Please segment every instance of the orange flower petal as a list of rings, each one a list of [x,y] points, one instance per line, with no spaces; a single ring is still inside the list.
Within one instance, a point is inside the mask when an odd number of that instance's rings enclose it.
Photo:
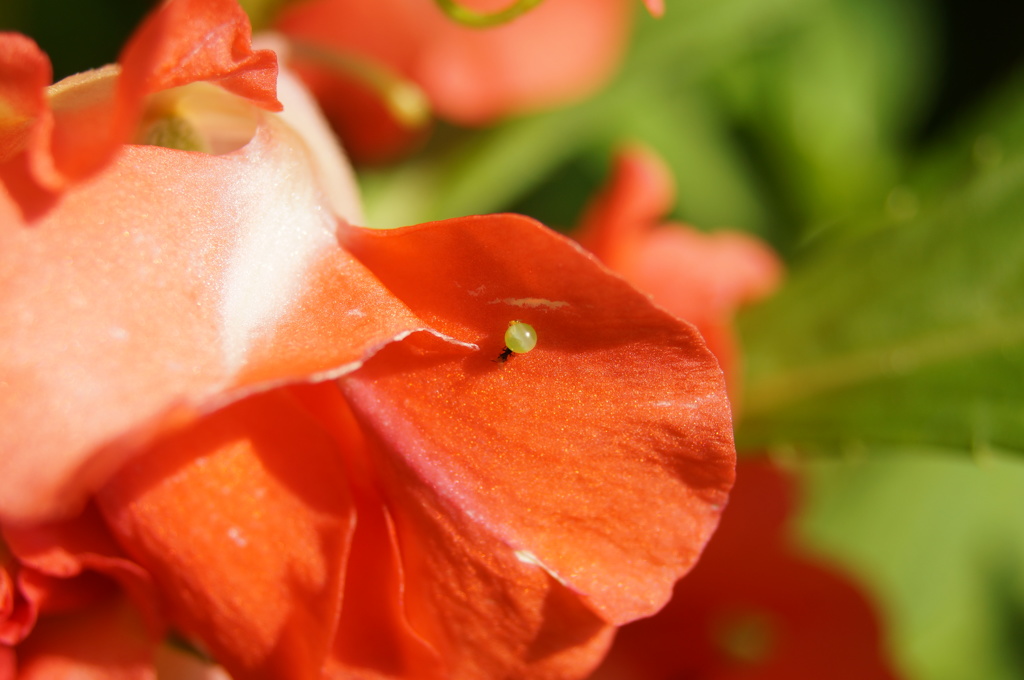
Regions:
[[[417,475],[388,451],[379,456],[378,465],[388,506],[393,514],[404,574],[405,608],[410,625],[433,646],[443,661],[442,670],[425,676],[439,678],[584,678],[600,660],[610,644],[613,628],[525,550],[515,550],[484,518],[467,516],[466,504],[450,496],[451,489],[439,490],[437,485]],[[487,443],[482,441],[469,454],[482,455]],[[494,504],[509,499],[498,488]],[[410,674],[397,677],[418,678],[423,676]],[[551,517],[552,525],[561,518]]]
[[[240,401],[159,442],[149,453],[125,466],[98,494],[100,505],[120,543],[154,576],[171,622],[186,634],[198,637],[234,677],[315,677],[325,661],[333,638],[354,517],[352,501],[347,492],[341,450],[284,390],[277,390]]]
[[[346,228],[341,240],[424,320],[443,333],[478,343],[480,350],[467,355],[426,348],[427,338],[413,337],[386,350],[340,383],[359,418],[398,462],[392,473],[406,486],[425,489],[421,496],[445,532],[465,531],[475,545],[486,545],[517,579],[525,572],[545,574],[581,595],[609,622],[620,623],[655,612],[668,599],[673,582],[692,565],[715,526],[733,479],[734,454],[730,416],[721,371],[693,328],[668,316],[565,239],[526,217],[502,215],[452,220],[388,232]],[[532,323],[540,339],[536,349],[497,365],[505,329],[513,318]],[[492,559],[489,552],[479,552],[476,559]],[[651,527],[637,532],[637,522]]]
[[[668,167],[659,157],[642,147],[632,146],[624,149],[615,156],[611,177],[605,188],[593,200],[586,210],[576,237],[579,242],[613,270],[620,272],[632,268],[633,261],[645,238],[670,209],[675,199],[674,180]]]
[[[268,110],[280,112],[281,106],[275,95],[277,68],[276,56],[269,50],[253,51],[251,44],[251,28],[246,14],[237,3],[231,0],[172,0],[160,6],[133,35],[119,57],[124,72],[119,86],[128,98],[200,81],[212,82]]]
[[[365,437],[334,381],[315,384],[294,386],[288,389],[337,441],[346,442],[345,462],[348,485],[355,503],[357,520],[345,576],[346,590],[329,665],[331,676],[435,678],[444,667],[438,650],[412,628],[405,613],[406,584],[392,516],[381,495],[380,486],[367,455]]]
[[[31,76],[19,78],[13,86],[20,92],[14,99],[20,111],[33,113],[32,134],[28,136],[0,128],[0,160],[12,164],[3,171],[4,180],[12,179],[14,198],[35,202],[36,197],[23,195],[25,178],[14,177],[28,170],[40,187],[48,191],[61,191],[101,169],[119,149],[121,145],[132,138],[146,97],[154,92],[202,80],[215,83],[269,110],[281,110],[274,91],[277,70],[276,57],[270,51],[252,52],[248,19],[239,6],[229,0],[175,0],[165,3],[149,16],[123,51],[119,61],[121,68],[111,67],[73,76],[49,88],[42,108],[35,102],[43,96],[41,74],[49,74],[49,60],[7,36],[0,57],[9,60],[21,53],[30,58]],[[10,156],[2,151],[14,141],[26,156]]]
[[[95,180],[66,192],[58,206],[33,223],[23,223],[12,200],[0,190],[0,397],[5,416],[0,423],[0,517],[27,522],[74,510],[152,431],[262,386],[355,368],[369,354],[398,335],[423,325],[370,274],[337,246],[334,219],[324,205],[305,146],[270,114],[264,114],[256,137],[244,149],[220,157],[152,147],[130,146]]]
[[[94,506],[89,505],[81,515],[66,521],[29,527],[4,527],[3,538],[21,567],[18,576],[19,589],[31,607],[41,613],[65,612],[85,607],[108,598],[116,591],[115,584],[119,584],[143,615],[154,634],[163,628],[156,607],[156,597],[149,575],[136,564],[128,559],[112,539]]]
[[[30,149],[47,147],[53,126],[53,116],[48,104],[45,90],[52,78],[52,68],[48,58],[31,39],[16,33],[0,33],[0,73],[5,74],[0,86],[0,181],[21,198],[23,202],[44,204],[50,200],[34,181],[29,163]]]
[[[5,75],[0,82],[0,164],[4,163],[28,144],[28,137],[33,127],[33,121],[46,109],[45,87],[50,84],[52,73],[50,61],[31,39],[17,33],[0,33],[0,71]]]

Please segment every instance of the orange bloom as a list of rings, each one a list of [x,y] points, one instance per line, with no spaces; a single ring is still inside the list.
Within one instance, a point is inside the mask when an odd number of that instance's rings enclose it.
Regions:
[[[275,63],[268,53],[251,51],[245,18],[229,0],[172,0],[151,16],[120,57],[120,71],[101,70],[48,90],[46,58],[21,36],[0,38],[0,59],[30,66],[3,92],[3,185],[0,201],[0,519],[18,560],[28,554],[13,537],[38,538],[53,519],[80,511],[91,496],[126,562],[153,584],[158,618],[212,654],[235,678],[376,677],[384,678],[583,677],[600,660],[614,627],[661,608],[714,529],[733,479],[732,432],[722,373],[695,330],[658,308],[567,240],[523,216],[470,217],[385,232],[355,228],[324,157],[273,112]],[[509,320],[532,323],[541,338],[535,350],[497,364]],[[122,120],[98,144],[65,120]],[[62,643],[69,655],[85,653],[72,625]],[[210,153],[123,142],[131,140],[207,147]]]
[[[897,677],[883,652],[880,624],[871,602],[852,580],[832,565],[802,553],[791,545],[787,535],[793,502],[793,482],[780,469],[764,461],[742,461],[738,467],[737,482],[721,524],[696,568],[677,585],[672,601],[659,615],[621,629],[611,652],[592,680],[642,679],[663,680],[686,677],[695,680],[812,680],[824,677],[839,680],[890,680]]]
[[[107,532],[100,515],[91,507],[76,519],[23,529],[7,528],[0,544],[0,672],[4,669],[4,650],[11,670],[0,677],[13,677],[17,666],[19,678],[48,678],[89,671],[136,677],[153,666],[160,626],[152,583],[148,574],[124,555]]]
[[[446,17],[432,0],[375,0],[371,2],[351,2],[344,0],[313,0],[288,6],[274,27],[290,37],[342,55],[364,59],[419,86],[439,118],[463,125],[483,125],[504,117],[569,102],[589,94],[608,79],[619,61],[630,31],[632,0],[548,0],[507,25],[482,30],[463,26]],[[407,148],[423,131],[400,123],[386,109],[379,93],[325,65],[296,54],[291,64],[300,71],[340,133],[347,151],[359,160],[386,161]],[[473,0],[462,3],[483,12],[506,8],[509,0]]]
[[[675,198],[671,175],[661,160],[643,148],[625,148],[617,157],[610,182],[585,213],[577,239],[613,270],[619,273],[671,313],[696,325],[719,361],[737,394],[736,343],[732,329],[733,317],[739,307],[766,297],[776,289],[781,279],[782,266],[774,252],[759,240],[742,232],[725,230],[707,234],[686,226],[662,222]]]

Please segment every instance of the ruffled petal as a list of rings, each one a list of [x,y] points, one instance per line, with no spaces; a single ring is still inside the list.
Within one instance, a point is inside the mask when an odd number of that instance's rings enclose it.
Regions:
[[[412,628],[438,651],[443,671],[424,676],[436,678],[579,678],[587,676],[607,651],[614,629],[573,591],[526,550],[516,550],[483,518],[467,517],[456,499],[444,498],[430,481],[419,478],[389,451],[377,458],[388,506],[393,514],[404,575],[405,613]],[[509,497],[495,489],[495,505]],[[480,456],[484,441],[471,453]],[[412,679],[423,676],[410,674],[398,676]]]
[[[263,114],[255,139],[241,150],[220,157],[133,145],[94,181],[67,192],[58,206],[31,224],[23,223],[11,198],[0,192],[0,404],[5,415],[0,424],[0,518],[31,521],[71,510],[153,432],[172,422],[187,422],[195,413],[269,384],[346,372],[395,336],[423,325],[368,272],[336,245],[335,220],[317,186],[317,178],[302,141],[269,114]]]
[[[132,139],[147,96],[155,92],[200,81],[212,82],[265,108],[280,111],[274,88],[277,71],[276,57],[270,51],[254,52],[249,44],[250,30],[247,17],[236,3],[225,0],[172,0],[161,5],[141,26],[120,56],[119,65],[72,76],[47,89],[48,107],[37,115],[36,130],[26,150],[29,171],[42,188],[56,192],[98,171],[118,152],[122,145]]]
[[[281,105],[275,94],[277,71],[276,55],[267,50],[254,51],[251,45],[251,28],[247,16],[238,3],[231,0],[171,0],[161,5],[132,36],[119,57],[123,72],[119,87],[127,99],[139,99],[146,94],[201,81],[214,83],[268,110],[281,111]]]
[[[151,634],[157,637],[163,630],[155,592],[148,574],[125,556],[112,540],[94,507],[90,506],[80,516],[58,523],[28,527],[6,527],[2,534],[16,568],[10,571],[13,576],[13,607],[5,618],[0,619],[0,640],[9,644],[18,643],[31,632],[40,616],[73,612],[96,606],[115,598],[120,593],[126,594],[143,617]]]
[[[381,494],[380,485],[367,453],[365,438],[348,405],[335,382],[290,386],[289,391],[337,442],[346,442],[345,466],[348,485],[355,503],[357,520],[345,577],[347,586],[328,669],[332,677],[441,679],[444,666],[440,652],[412,627],[406,614],[407,585],[391,510]]]
[[[508,568],[511,579],[548,577],[581,595],[608,622],[619,624],[654,612],[667,601],[674,581],[691,567],[714,528],[732,482],[735,457],[729,408],[720,369],[694,329],[656,308],[626,283],[610,274],[570,242],[526,217],[502,215],[453,220],[386,232],[346,228],[341,240],[420,317],[444,334],[475,342],[481,349],[467,356],[428,345],[420,335],[390,347],[340,383],[358,417],[393,457],[396,486],[422,489],[418,513],[428,514],[448,539],[435,543],[435,550],[456,552],[428,559],[457,560],[459,551],[492,556],[495,572]],[[505,329],[514,318],[532,323],[540,339],[536,349],[498,365]]]
[[[154,576],[170,620],[179,630],[202,641],[233,676],[251,678],[318,678],[333,640],[354,516],[339,446],[281,389],[240,401],[165,439],[145,455],[125,466],[99,493],[99,502],[116,538]]]

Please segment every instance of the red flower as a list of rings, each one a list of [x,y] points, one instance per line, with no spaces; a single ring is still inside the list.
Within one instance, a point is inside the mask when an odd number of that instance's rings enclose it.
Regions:
[[[507,116],[565,103],[589,94],[608,79],[618,63],[630,30],[632,0],[548,0],[509,24],[484,30],[463,26],[446,17],[432,0],[375,0],[371,2],[350,2],[346,0],[314,0],[288,6],[274,27],[290,37],[342,55],[364,59],[419,86],[440,118],[463,125],[483,125]],[[341,135],[347,151],[359,160],[384,161],[405,150],[423,131],[398,122],[384,105],[380,95],[352,78],[296,53],[292,64],[301,72]],[[463,3],[481,11],[506,8],[508,0],[477,0]]]
[[[888,680],[896,677],[883,653],[879,623],[872,604],[852,580],[832,565],[801,553],[790,544],[786,527],[792,512],[793,483],[781,470],[764,461],[742,461],[738,468],[737,482],[721,524],[696,568],[677,585],[671,604],[653,618],[633,623],[620,630],[612,651],[592,680],[635,679],[651,680],[683,678],[698,680],[794,680],[828,678],[858,680]]]
[[[772,250],[752,236],[736,231],[719,231],[707,234],[686,226],[662,222],[674,200],[671,174],[660,159],[644,149],[633,147],[625,149],[617,156],[609,184],[589,207],[577,236],[578,240],[613,270],[619,273],[671,313],[696,325],[721,364],[730,382],[737,382],[735,337],[732,330],[733,316],[740,306],[766,297],[778,286],[782,272],[781,264]],[[732,384],[734,398],[739,391]]]
[[[273,60],[248,48],[248,24],[232,3],[179,0],[163,5],[121,55],[122,72],[82,99],[74,81],[65,88],[75,103],[137,113],[102,146],[82,148],[46,105],[41,55],[22,38],[4,37],[0,55],[32,55],[32,76],[3,89],[7,101],[37,103],[21,110],[26,126],[5,126],[4,161],[30,168],[51,162],[44,140],[65,135],[76,172],[61,171],[59,184],[7,165],[0,210],[0,522],[31,537],[56,516],[78,511],[92,493],[118,547],[153,580],[161,617],[212,654],[237,678],[346,676],[581,678],[597,663],[615,626],[659,610],[712,533],[733,478],[732,425],[720,370],[694,329],[656,307],[565,239],[526,218],[508,215],[467,218],[384,232],[360,229],[334,217],[344,206],[324,193],[325,166],[283,120],[252,105],[273,106]],[[505,329],[513,318],[530,322],[539,332],[538,348],[498,365]],[[220,155],[117,142],[141,134],[144,141],[228,145]],[[199,89],[161,90],[200,80]]]

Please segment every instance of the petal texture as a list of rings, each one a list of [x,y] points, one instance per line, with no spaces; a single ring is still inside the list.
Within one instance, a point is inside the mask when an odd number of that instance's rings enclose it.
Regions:
[[[720,371],[693,328],[670,317],[563,238],[526,217],[503,215],[460,219],[385,232],[347,228],[341,240],[426,322],[445,334],[476,342],[481,350],[465,356],[426,347],[429,338],[413,337],[387,350],[340,383],[356,413],[386,451],[396,485],[419,490],[418,506],[446,537],[463,532],[463,543],[449,548],[501,561],[513,576],[524,570],[546,575],[583,597],[607,622],[620,623],[654,612],[667,600],[672,583],[691,566],[714,527],[732,481],[734,460],[730,415]],[[503,333],[512,318],[534,324],[540,339],[537,348],[502,365],[494,362],[503,347]],[[637,521],[649,528],[637,533]]]
[[[260,386],[353,367],[380,345],[421,324],[357,262],[337,247],[334,223],[301,140],[266,113],[255,139],[238,152],[217,157],[152,147],[127,147],[117,161],[92,182],[67,192],[57,207],[33,223],[23,223],[12,200],[0,193],[0,423],[0,518],[36,519],[73,508],[157,426],[188,419],[198,410]]]
[[[284,390],[277,390],[238,402],[163,440],[144,456],[126,465],[101,491],[98,501],[116,536],[134,558],[152,573],[173,626],[201,640],[235,678],[318,678],[331,645],[341,599],[342,582],[354,518],[352,500],[347,491],[341,450]]]

